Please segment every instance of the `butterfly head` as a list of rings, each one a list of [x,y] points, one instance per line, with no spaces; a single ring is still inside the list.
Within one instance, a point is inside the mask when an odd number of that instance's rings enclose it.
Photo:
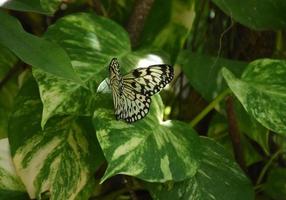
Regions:
[[[117,58],[113,58],[110,63],[109,66],[109,72],[111,73],[118,74],[119,72],[119,63]]]

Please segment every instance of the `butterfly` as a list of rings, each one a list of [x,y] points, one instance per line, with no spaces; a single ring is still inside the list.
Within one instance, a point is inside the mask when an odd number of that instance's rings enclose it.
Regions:
[[[118,60],[114,57],[109,64],[110,81],[110,85],[113,97],[113,101],[115,110],[115,115],[117,120],[122,119],[129,123],[134,122],[144,117],[148,114],[151,102],[151,96],[158,92],[168,84],[173,79],[174,75],[174,71],[172,66],[165,64],[152,65],[148,67],[144,68],[138,68],[130,72],[123,76],[120,73],[119,67],[120,67]]]

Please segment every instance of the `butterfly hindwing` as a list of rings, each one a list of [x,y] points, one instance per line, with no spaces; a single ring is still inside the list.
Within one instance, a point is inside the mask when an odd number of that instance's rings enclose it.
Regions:
[[[138,120],[146,116],[149,111],[150,106],[151,102],[151,96],[156,93],[160,91],[163,87],[171,81],[173,77],[173,69],[171,66],[162,64],[163,65],[153,65],[146,68],[138,68],[129,73],[122,77],[119,71],[119,65],[117,59],[112,59],[112,60],[109,66],[110,76],[110,83],[112,91],[115,111],[115,115],[117,119],[123,119],[128,122],[133,122]]]

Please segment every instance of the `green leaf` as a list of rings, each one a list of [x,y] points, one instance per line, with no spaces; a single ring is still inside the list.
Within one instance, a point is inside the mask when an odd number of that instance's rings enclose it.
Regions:
[[[171,61],[174,61],[179,51],[183,46],[192,26],[195,17],[194,4],[193,0],[176,1],[168,0],[158,0],[153,2],[154,3],[144,25],[144,28],[141,37],[140,46],[149,46],[151,45],[160,49],[163,49],[171,55]]]
[[[15,109],[10,118],[9,125],[9,140],[11,147],[11,152],[16,169],[28,192],[31,198],[40,198],[41,193],[49,191],[51,199],[86,199],[87,193],[91,194],[92,185],[94,185],[93,174],[103,160],[103,155],[97,141],[96,136],[90,118],[67,116],[55,118],[51,119],[47,124],[45,130],[42,130],[40,124],[41,120],[42,104],[40,99],[36,82],[32,79],[24,85],[16,99]]]
[[[201,151],[200,150],[200,144],[196,132],[187,124],[177,121],[162,121],[163,104],[159,95],[155,95],[152,99],[150,111],[146,117],[133,123],[129,124],[124,121],[115,119],[112,99],[112,95],[109,93],[101,96],[98,103],[102,106],[95,111],[93,120],[99,142],[106,158],[108,162],[108,167],[102,179],[102,182],[108,178],[117,174],[124,174],[137,177],[144,180],[152,182],[163,182],[172,180],[177,181],[181,181],[187,178],[194,176],[198,168]]]
[[[286,86],[286,62],[281,60],[261,59],[262,60],[257,60],[249,64],[247,68],[244,72],[241,79],[235,78],[233,74],[228,70],[224,68],[222,72],[229,86],[241,103],[247,112],[252,116],[265,127],[278,133],[285,135],[286,133]]]
[[[254,141],[257,142],[267,155],[269,155],[270,150],[269,149],[269,131],[259,123],[252,117],[247,113],[240,103],[236,99],[234,109],[235,107],[235,113],[238,120],[238,122],[239,130],[242,132]],[[248,153],[252,154],[254,153],[250,152]]]
[[[19,11],[34,12],[44,14],[51,15],[54,13],[61,2],[61,0],[10,0],[8,1],[1,6],[8,9],[10,9]]]
[[[232,18],[244,25],[256,30],[277,29],[285,29],[286,25],[285,11],[286,7],[286,0],[278,0],[274,1],[270,0],[240,0],[238,5],[236,0],[227,0],[229,1],[221,0],[213,0],[214,3],[219,7],[228,15]]]
[[[17,79],[15,78],[11,78],[11,79],[1,86],[0,91],[0,138],[2,138],[7,137],[8,121],[8,115],[12,108],[14,100],[14,98],[18,91],[18,86]],[[0,47],[0,80],[3,80],[4,78],[12,67],[16,64],[17,60],[17,59],[10,51],[5,48],[1,46]]]
[[[82,83],[79,77],[77,76],[72,67],[68,56],[65,51],[56,44],[45,39],[37,37],[24,31],[24,30],[18,20],[15,18],[0,11],[0,43],[6,47],[10,50],[22,60],[26,63],[34,67],[39,68],[47,72],[69,80],[72,80],[78,83]]]
[[[28,197],[26,193],[25,192],[25,188],[19,177],[17,176],[15,168],[13,165],[12,160],[10,153],[10,149],[8,140],[9,139],[5,138],[0,140],[0,198],[1,200],[16,199],[14,200],[21,199],[28,199]]]
[[[206,100],[210,101],[212,100],[225,89],[226,89],[226,85],[221,74],[219,73],[222,67],[225,67],[233,71],[236,75],[240,75],[245,68],[247,63],[220,58],[212,57],[190,52],[192,51],[184,50],[180,52],[180,53],[178,58],[176,62],[182,69],[184,73],[187,77],[191,84]]]
[[[48,30],[45,37],[58,43],[65,49],[71,59],[73,67],[88,88],[78,84],[59,79],[38,69],[34,69],[33,73],[39,85],[41,97],[44,107],[42,121],[42,128],[49,118],[55,115],[71,114],[78,115],[91,116],[93,112],[93,101],[95,92],[98,85],[108,74],[108,64],[113,57],[120,57],[130,51],[130,45],[127,33],[118,25],[112,21],[106,18],[99,17],[93,14],[80,13],[80,14],[71,15],[60,19],[52,26]]]
[[[195,176],[185,181],[175,183],[157,184],[146,184],[153,198],[160,200],[178,199],[185,200],[193,199],[198,200],[242,200],[240,199],[249,200],[254,200],[254,194],[250,180],[245,175],[233,159],[226,153],[224,148],[216,143],[212,140],[207,138],[201,138],[202,149],[202,160]]]
[[[286,193],[285,187],[286,173],[286,169],[284,168],[275,168],[271,170],[269,176],[268,174],[267,180],[263,188],[265,191],[265,193],[275,200],[280,200],[285,199]]]

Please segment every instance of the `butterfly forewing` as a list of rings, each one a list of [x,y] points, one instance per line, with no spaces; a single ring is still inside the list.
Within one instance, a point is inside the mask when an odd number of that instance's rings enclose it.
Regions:
[[[109,67],[110,75],[110,83],[112,91],[116,118],[119,119],[123,119],[128,122],[133,122],[138,120],[146,116],[149,111],[151,100],[150,96],[158,92],[170,82],[173,78],[173,69],[171,66],[162,64],[163,65],[153,65],[146,68],[140,68],[136,69],[122,77],[119,71],[119,65],[117,59],[112,59]]]

